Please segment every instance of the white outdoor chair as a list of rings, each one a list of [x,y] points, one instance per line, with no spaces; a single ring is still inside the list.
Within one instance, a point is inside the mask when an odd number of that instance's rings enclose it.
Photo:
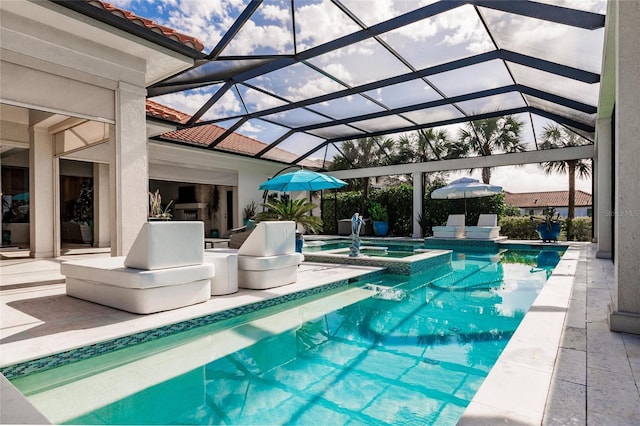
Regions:
[[[127,256],[100,258],[66,262],[62,263],[60,268],[61,274],[66,276],[66,292],[70,296],[127,311],[140,314],[145,314],[174,309],[209,300],[211,291],[211,280],[216,269],[212,263],[203,263],[204,226],[202,222],[184,222],[150,222],[144,223]]]
[[[465,214],[457,214],[455,215],[449,215],[448,217],[446,226],[433,226],[432,229],[433,233],[433,237],[438,238],[464,238],[465,230]]]
[[[497,214],[480,214],[477,224],[477,226],[467,226],[465,230],[465,236],[469,239],[494,239],[499,237],[500,228],[497,224]]]
[[[295,238],[296,224],[292,221],[263,221],[258,223],[253,230],[242,236],[243,240],[237,250],[230,249],[205,249],[205,263],[214,253],[236,253],[238,269],[237,280],[237,286],[241,288],[254,289],[267,289],[297,282],[298,267],[305,257],[295,251]],[[235,246],[233,233],[230,242],[230,247]]]

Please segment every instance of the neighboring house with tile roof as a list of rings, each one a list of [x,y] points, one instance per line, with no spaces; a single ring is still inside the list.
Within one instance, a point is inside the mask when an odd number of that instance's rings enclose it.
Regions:
[[[551,191],[537,192],[513,193],[505,191],[505,203],[512,206],[518,207],[523,215],[542,215],[544,207],[554,207],[560,215],[566,217],[568,212],[568,207],[569,191]],[[575,195],[575,217],[592,216],[592,195],[580,190],[576,190]]]

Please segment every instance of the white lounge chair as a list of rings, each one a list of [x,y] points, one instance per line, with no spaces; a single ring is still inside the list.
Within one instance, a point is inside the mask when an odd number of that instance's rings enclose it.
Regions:
[[[255,289],[267,289],[297,282],[298,267],[305,257],[295,251],[295,236],[296,224],[292,221],[264,221],[258,223],[236,251],[229,249],[211,249],[205,250],[205,262],[210,254],[236,252],[238,256],[238,286],[242,288]]]
[[[61,263],[61,274],[66,276],[66,289],[67,295],[134,313],[145,314],[178,308],[209,300],[211,291],[211,280],[216,270],[212,263],[203,263],[204,227],[202,222],[148,222],[143,225],[127,256],[90,259]]]
[[[465,230],[465,237],[471,239],[494,239],[499,237],[500,228],[497,224],[497,214],[480,214],[477,224],[477,226],[467,226]]]
[[[438,238],[464,238],[465,228],[465,214],[457,214],[455,215],[449,215],[448,217],[446,226],[433,226],[432,229],[433,233],[433,237]]]

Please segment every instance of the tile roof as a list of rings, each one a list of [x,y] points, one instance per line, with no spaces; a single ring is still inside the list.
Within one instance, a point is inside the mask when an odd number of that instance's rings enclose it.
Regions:
[[[191,116],[178,110],[172,108],[156,102],[146,98],[146,109],[147,115],[157,118],[170,121],[177,123],[183,124],[187,122]]]
[[[200,147],[206,147],[227,129],[213,124],[207,124],[190,128],[180,129],[164,133],[160,136],[166,140],[189,144]],[[238,133],[233,133],[215,147],[218,150],[247,155],[254,155],[266,148],[267,144]],[[146,99],[146,115],[182,124],[186,123],[189,119],[190,115],[148,99]],[[265,154],[265,158],[286,162],[294,162],[298,155],[276,147]],[[311,159],[305,159],[299,165],[311,168],[322,168],[321,164]]]
[[[173,29],[159,24],[149,19],[141,17],[129,11],[117,7],[107,2],[96,0],[83,0],[95,7],[97,7],[105,10],[116,16],[126,19],[131,22],[149,29],[168,38],[183,44],[193,49],[200,51],[204,50],[204,45],[200,40],[195,37],[180,33]]]
[[[524,208],[564,207],[568,205],[568,191],[553,191],[539,192],[513,193],[505,191],[505,203],[514,206]],[[575,190],[575,205],[582,207],[592,206],[592,195],[580,190]]]

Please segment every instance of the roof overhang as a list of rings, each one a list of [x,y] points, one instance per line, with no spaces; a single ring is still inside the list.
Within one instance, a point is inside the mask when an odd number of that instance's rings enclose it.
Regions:
[[[3,21],[11,19],[11,15],[19,16],[30,21],[34,21],[42,27],[41,35],[46,38],[46,28],[51,27],[88,41],[94,46],[103,46],[108,51],[119,51],[131,57],[145,61],[145,79],[144,84],[148,86],[191,67],[194,61],[193,57],[164,45],[125,31],[87,15],[69,9],[72,4],[85,2],[58,2],[31,0],[12,0],[0,2],[0,9]],[[25,56],[31,53],[25,50]]]

